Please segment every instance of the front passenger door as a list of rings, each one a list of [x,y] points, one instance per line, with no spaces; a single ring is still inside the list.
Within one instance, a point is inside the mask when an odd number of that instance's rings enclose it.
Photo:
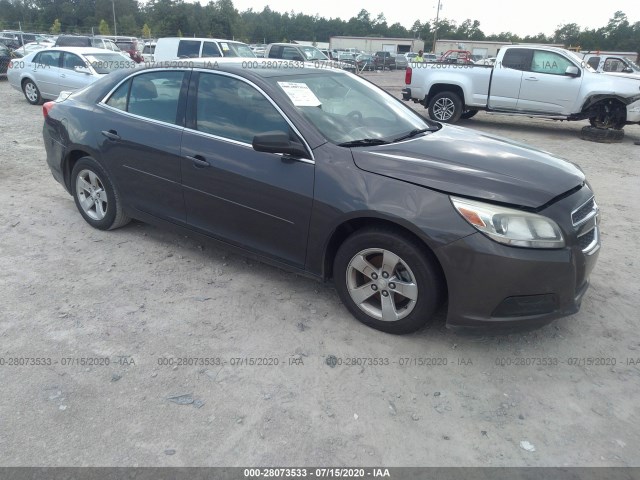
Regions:
[[[294,133],[285,119],[263,94],[251,85],[236,77],[220,72],[214,73],[194,72],[190,87],[187,111],[187,124],[182,141],[182,175],[188,224],[206,234],[302,268],[305,263],[308,230],[313,198],[314,162],[308,158],[292,158],[280,155],[254,151],[252,141],[256,134],[272,131],[284,131],[294,138]]]

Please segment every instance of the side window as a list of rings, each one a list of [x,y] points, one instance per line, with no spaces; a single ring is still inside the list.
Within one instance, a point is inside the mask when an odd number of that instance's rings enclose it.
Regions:
[[[59,51],[43,51],[38,54],[34,59],[34,63],[42,66],[53,67],[59,67],[59,63],[61,52]]]
[[[503,57],[501,67],[506,68],[524,71],[528,70],[531,64],[531,50],[519,49],[516,48],[512,49],[508,49]]]
[[[299,61],[303,61],[304,59],[297,49],[293,47],[285,46],[283,49],[282,57],[280,58],[287,60]]]
[[[77,55],[67,52],[63,52],[63,68],[71,70],[74,70],[75,67],[87,67],[86,63]]]
[[[131,80],[127,80],[115,91],[107,101],[106,104],[117,109],[125,111],[127,110],[127,102]]]
[[[221,55],[217,45],[213,42],[204,42],[202,50],[202,57],[220,57]]]
[[[196,129],[203,132],[238,141],[251,144],[255,135],[270,131],[281,131],[291,134],[289,125],[271,103],[259,92],[251,86],[239,80],[221,75],[201,73],[198,82],[196,105]]]
[[[283,47],[279,45],[274,45],[270,48],[268,57],[271,58],[282,58],[282,55]]]
[[[615,58],[607,58],[605,62],[603,67],[603,71],[608,72],[620,72],[625,68],[625,64],[619,59]]]
[[[570,60],[556,53],[547,51],[535,50],[533,54],[533,58],[531,64],[531,72],[559,75],[564,75],[568,66],[575,66]]]
[[[169,123],[175,124],[177,115],[181,88],[184,75],[183,71],[162,71],[141,74],[124,83],[111,95],[106,104],[118,109],[147,118]]]
[[[597,70],[600,62],[600,57],[593,57],[589,59],[587,63],[589,66],[595,70]]]
[[[193,40],[180,40],[177,54],[178,58],[198,58],[200,54],[201,41]]]

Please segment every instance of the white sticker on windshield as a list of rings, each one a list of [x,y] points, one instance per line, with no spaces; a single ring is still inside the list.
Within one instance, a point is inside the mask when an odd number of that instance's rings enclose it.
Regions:
[[[279,85],[289,97],[295,106],[320,106],[322,103],[305,83],[287,82],[278,82]]]
[[[223,51],[227,51],[229,50],[229,46],[228,45],[226,42],[221,42],[220,45]]]

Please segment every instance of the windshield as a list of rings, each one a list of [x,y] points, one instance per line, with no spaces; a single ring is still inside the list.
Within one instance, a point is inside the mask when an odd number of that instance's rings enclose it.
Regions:
[[[132,68],[137,64],[129,59],[118,53],[113,53],[108,52],[104,53],[88,54],[84,56],[98,74],[107,74],[113,71],[125,68]]]
[[[640,72],[640,66],[639,66],[634,62],[631,60],[627,58],[625,60],[634,71],[639,72]]]
[[[429,122],[377,87],[357,77],[344,73],[327,71],[312,74],[271,78],[269,80],[284,92],[295,107],[332,143],[339,144],[364,140],[386,143],[417,130],[436,128],[437,124]]]
[[[303,53],[306,61],[321,60],[326,60],[328,59],[321,51],[314,47],[305,46],[301,46],[300,49]]]

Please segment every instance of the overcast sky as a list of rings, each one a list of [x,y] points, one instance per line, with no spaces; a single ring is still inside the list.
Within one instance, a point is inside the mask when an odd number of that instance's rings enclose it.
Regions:
[[[442,0],[441,17],[456,21],[458,25],[466,19],[479,20],[481,30],[486,34],[508,31],[522,36],[540,33],[550,34],[561,24],[576,23],[582,27],[597,28],[605,25],[617,10],[623,11],[632,23],[640,21],[640,0],[593,1],[563,0]],[[252,7],[254,11],[261,11],[268,4],[272,10],[282,13],[292,11],[329,18],[340,18],[347,20],[364,8],[375,18],[379,13],[383,13],[389,25],[398,22],[407,28],[411,27],[416,19],[425,22],[435,18],[437,0],[393,2],[386,0],[369,0],[361,2],[330,0],[316,1],[284,0],[233,0],[236,7],[240,12]]]

